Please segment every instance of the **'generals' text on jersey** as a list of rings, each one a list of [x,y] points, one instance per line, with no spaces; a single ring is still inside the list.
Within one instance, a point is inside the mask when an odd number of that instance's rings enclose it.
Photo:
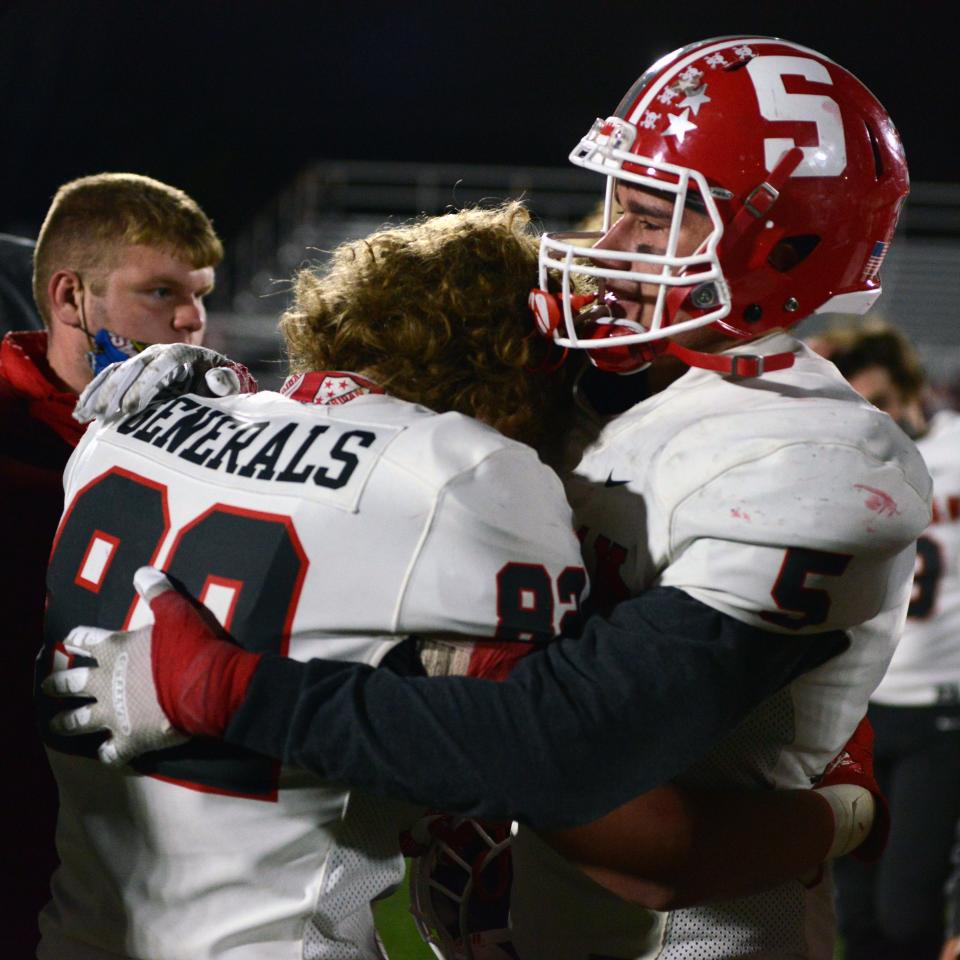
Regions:
[[[530,449],[456,413],[439,414],[384,395],[357,376],[315,373],[293,379],[286,392],[212,400],[186,395],[159,403],[116,425],[91,427],[67,468],[65,513],[58,532],[49,576],[48,651],[76,624],[136,628],[150,615],[132,589],[132,573],[143,564],[159,565],[209,607],[242,645],[305,660],[318,657],[376,664],[407,635],[431,633],[532,640],[551,636],[564,616],[575,616],[587,582],[560,482]],[[53,900],[42,916],[44,959],[126,957],[165,960],[376,957],[370,903],[403,877],[396,825],[385,806],[239,749],[194,741],[141,759],[133,771],[106,768],[93,759],[49,751],[64,799],[57,836],[63,863],[53,882]],[[514,500],[517,488],[540,491],[537,499]]]

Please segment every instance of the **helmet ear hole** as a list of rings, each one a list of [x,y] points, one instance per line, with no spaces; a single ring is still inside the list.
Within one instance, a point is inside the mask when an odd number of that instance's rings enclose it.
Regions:
[[[814,234],[804,234],[781,238],[773,248],[767,258],[767,263],[778,272],[785,273],[791,270],[808,257],[820,242],[821,238]]]
[[[876,179],[879,181],[883,178],[885,170],[878,140],[876,135],[870,124],[864,121],[864,124],[870,144],[873,156]]]

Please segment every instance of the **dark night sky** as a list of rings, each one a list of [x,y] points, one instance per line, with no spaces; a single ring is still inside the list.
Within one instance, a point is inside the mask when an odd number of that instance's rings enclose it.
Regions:
[[[559,165],[595,115],[611,113],[624,90],[653,58],[691,40],[740,32],[781,35],[824,52],[855,72],[888,107],[902,133],[915,180],[960,180],[957,152],[957,51],[947,48],[951,4],[846,0],[754,3],[654,2],[647,0],[585,0],[581,3],[387,3],[274,0],[0,0],[0,100],[4,133],[0,177],[4,186],[0,230],[34,232],[55,187],[71,177],[106,169],[144,172],[183,187],[201,202],[227,237],[304,164],[315,158],[451,161]]]

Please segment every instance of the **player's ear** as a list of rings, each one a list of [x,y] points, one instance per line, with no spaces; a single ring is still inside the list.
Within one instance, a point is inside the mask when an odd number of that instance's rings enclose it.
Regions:
[[[82,327],[82,306],[83,284],[79,275],[74,271],[65,269],[56,271],[51,275],[47,287],[47,296],[50,308],[51,321],[54,325],[59,323],[74,327]]]

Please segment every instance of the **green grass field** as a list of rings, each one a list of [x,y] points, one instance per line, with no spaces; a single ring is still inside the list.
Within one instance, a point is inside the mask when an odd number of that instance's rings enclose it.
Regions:
[[[407,866],[407,874],[401,887],[392,896],[376,905],[375,914],[378,931],[383,941],[390,960],[434,960],[434,955],[421,939],[414,925],[409,909],[408,885],[409,877],[409,860]]]

